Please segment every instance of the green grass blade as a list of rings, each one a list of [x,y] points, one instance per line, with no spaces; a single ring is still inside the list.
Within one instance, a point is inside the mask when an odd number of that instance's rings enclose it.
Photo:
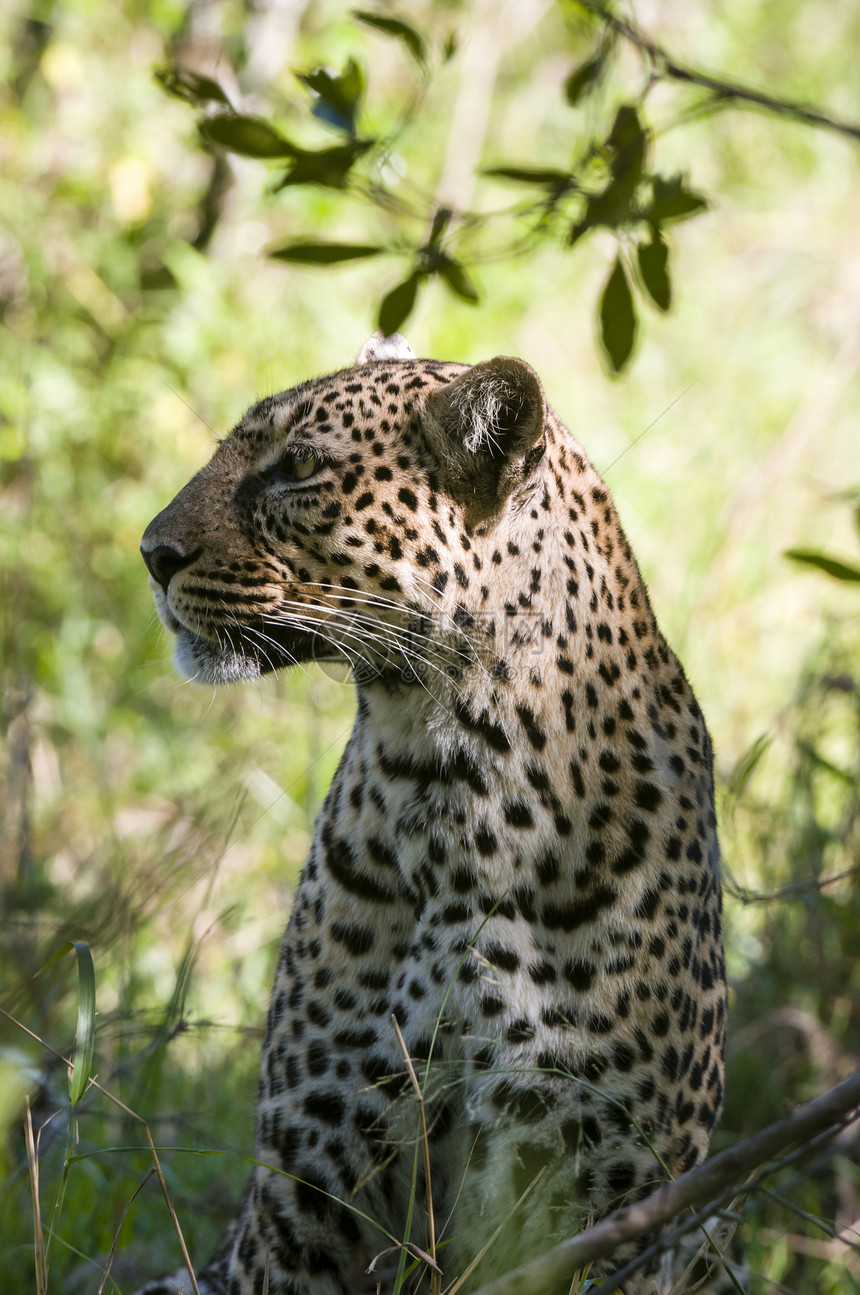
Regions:
[[[70,1083],[71,1102],[73,1106],[78,1104],[85,1092],[92,1074],[95,1033],[95,974],[92,956],[88,943],[81,941],[71,941],[70,945],[77,955],[79,983],[79,1002],[72,1077]]]

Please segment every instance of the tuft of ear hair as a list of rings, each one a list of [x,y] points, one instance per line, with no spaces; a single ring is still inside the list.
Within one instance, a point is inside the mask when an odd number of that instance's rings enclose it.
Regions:
[[[378,361],[403,360],[416,358],[414,350],[404,336],[396,332],[386,336],[381,330],[377,330],[363,345],[357,359],[356,364],[361,365],[369,362]]]
[[[478,512],[486,514],[496,511],[514,488],[528,479],[545,451],[546,401],[538,375],[526,362],[514,357],[498,356],[491,360],[475,365],[427,398],[423,433],[445,476],[446,485],[454,497],[473,505]]]

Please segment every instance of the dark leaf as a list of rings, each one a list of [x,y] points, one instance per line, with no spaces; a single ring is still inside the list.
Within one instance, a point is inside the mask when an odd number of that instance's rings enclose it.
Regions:
[[[168,68],[155,71],[155,78],[168,93],[187,102],[197,104],[208,102],[220,102],[229,107],[230,103],[226,94],[219,84],[212,79],[189,70],[174,68]]]
[[[620,373],[631,355],[635,338],[637,323],[632,296],[622,260],[619,253],[602,295],[599,308],[600,338],[613,372]]]
[[[561,170],[550,168],[537,168],[514,166],[502,166],[482,170],[482,174],[488,177],[508,180],[517,183],[570,189],[577,188],[576,183],[572,174]]]
[[[326,265],[368,258],[381,254],[385,249],[378,246],[341,244],[308,241],[286,245],[272,250],[267,254],[272,258],[295,264]]]
[[[572,246],[577,242],[588,232],[591,227],[590,223],[586,217],[571,226],[570,232],[568,238],[568,246]]]
[[[445,233],[450,223],[453,214],[450,208],[441,207],[435,212],[428,242],[429,248],[435,248],[439,244]]]
[[[636,217],[633,202],[635,183],[631,177],[622,177],[617,180],[613,178],[601,192],[588,195],[586,211],[581,223],[584,229],[602,225],[613,227],[629,223]]]
[[[572,226],[568,241],[571,246],[590,229],[600,225],[616,228],[641,219],[641,213],[634,200],[637,189],[642,181],[651,133],[642,125],[636,106],[627,104],[619,107],[610,132],[605,142],[610,174],[610,179],[602,191],[588,195],[585,214]]]
[[[304,184],[313,184],[335,189],[347,188],[350,170],[359,157],[371,147],[374,141],[365,140],[314,152],[299,151],[290,169],[277,185],[277,189]]]
[[[854,565],[815,551],[799,549],[793,549],[785,552],[784,556],[795,562],[808,566],[823,572],[837,580],[851,582],[860,582],[860,568]]]
[[[611,130],[605,144],[610,153],[610,170],[616,187],[623,181],[630,191],[641,181],[646,156],[650,133],[643,125],[636,105],[624,104],[619,107]]]
[[[589,91],[593,90],[599,81],[605,65],[606,52],[602,50],[575,67],[564,82],[564,94],[567,104],[574,107]]]
[[[378,317],[378,324],[384,335],[389,336],[398,330],[411,314],[415,304],[420,275],[413,273],[410,277],[387,294],[381,304]]]
[[[638,208],[633,204],[637,178],[632,175],[617,178],[613,177],[602,191],[587,195],[586,210],[581,219],[572,227],[568,242],[571,246],[590,229],[600,225],[616,228],[640,219]]]
[[[651,242],[639,244],[637,250],[639,268],[643,284],[655,305],[662,311],[667,311],[671,304],[671,285],[668,270],[669,248],[659,231],[654,229]]]
[[[350,134],[355,134],[357,116],[364,89],[364,83],[361,71],[354,59],[350,59],[339,76],[321,68],[308,73],[297,73],[297,78],[319,98],[314,108],[314,114],[329,124]]]
[[[140,284],[143,289],[149,291],[171,290],[178,286],[178,282],[172,271],[163,262],[157,261],[153,264],[141,264],[139,270]]]
[[[479,301],[479,295],[465,267],[459,262],[444,255],[440,260],[438,267],[438,272],[454,293],[467,302],[474,304]]]
[[[223,113],[200,122],[200,133],[207,142],[218,145],[241,155],[258,158],[272,158],[295,157],[301,152],[266,122],[257,118],[230,113]]]
[[[451,29],[445,36],[442,48],[442,56],[443,62],[448,62],[454,57],[459,47],[459,38],[455,29]]]
[[[684,176],[677,175],[670,178],[653,176],[653,196],[650,204],[644,213],[644,217],[653,223],[684,219],[708,208],[708,201],[704,196],[687,188]]]
[[[405,44],[413,58],[422,65],[426,60],[426,40],[420,32],[402,19],[375,14],[365,10],[353,10],[353,17],[366,25],[399,39]]]

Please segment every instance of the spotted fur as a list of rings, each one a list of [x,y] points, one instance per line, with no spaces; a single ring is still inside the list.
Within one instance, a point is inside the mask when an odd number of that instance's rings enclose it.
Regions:
[[[227,1239],[200,1277],[201,1291],[229,1295],[355,1295],[392,1289],[397,1251],[367,1265],[405,1232],[413,1181],[418,1191],[410,1240],[427,1248],[424,1169],[415,1167],[416,1105],[391,1020],[395,1016],[426,1094],[436,1224],[449,1243],[438,1253],[447,1281],[460,1274],[502,1224],[471,1282],[485,1281],[702,1160],[722,1102],[725,1001],[711,748],[703,717],[681,667],[663,639],[606,486],[546,401],[536,373],[520,360],[502,357],[474,367],[417,359],[399,342],[371,340],[357,365],[253,405],[206,466],[149,526],[142,546],[161,618],[177,637],[177,663],[186,676],[218,684],[317,658],[338,658],[352,665],[358,688],[357,720],[320,816],[282,945],[263,1045],[257,1116],[257,1168]],[[628,1295],[664,1289],[652,1271],[627,1283]]]

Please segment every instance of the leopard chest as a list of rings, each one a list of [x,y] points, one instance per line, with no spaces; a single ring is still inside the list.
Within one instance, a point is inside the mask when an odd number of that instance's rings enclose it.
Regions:
[[[327,969],[326,1010],[358,1020],[367,1007],[379,1023],[373,1040],[382,1045],[390,1015],[395,1014],[411,1047],[479,1051],[482,1039],[505,1051],[527,1049],[534,1058],[561,1051],[574,1059],[604,1047],[609,1039],[628,1043],[672,1009],[679,1020],[693,1011],[693,996],[679,987],[689,976],[711,982],[716,974],[717,893],[704,844],[670,870],[666,865],[667,811],[687,800],[690,788],[668,768],[658,795],[664,812],[646,824],[641,779],[609,808],[604,783],[575,761],[576,747],[559,738],[537,755],[530,741],[490,744],[484,734],[459,726],[425,744],[359,723],[322,813],[299,912],[317,933],[315,946]],[[697,843],[698,827],[693,820],[689,845]],[[498,731],[517,733],[502,720]]]

